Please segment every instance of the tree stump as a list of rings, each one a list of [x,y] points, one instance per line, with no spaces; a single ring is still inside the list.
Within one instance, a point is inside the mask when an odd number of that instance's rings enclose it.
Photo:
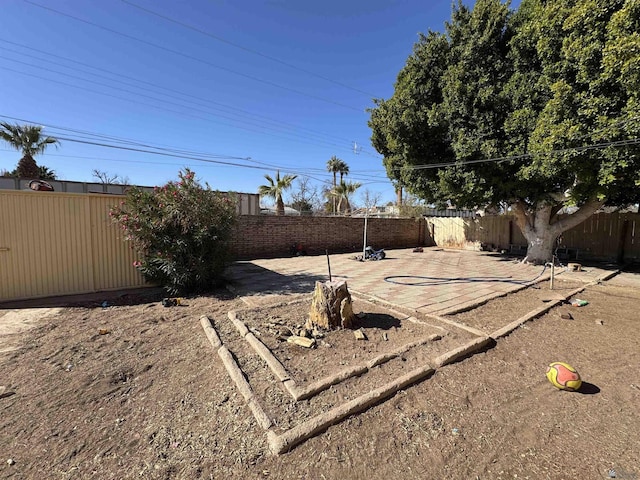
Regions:
[[[339,328],[352,328],[354,320],[351,297],[345,281],[322,282],[316,281],[309,317],[306,324],[307,329],[319,328],[327,330]]]

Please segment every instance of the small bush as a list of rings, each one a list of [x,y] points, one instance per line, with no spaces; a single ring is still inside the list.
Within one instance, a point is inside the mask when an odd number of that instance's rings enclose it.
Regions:
[[[211,190],[208,183],[204,189],[196,180],[194,172],[187,169],[179,174],[179,182],[172,181],[161,187],[156,187],[152,193],[134,187],[129,190],[125,200],[118,206],[112,208],[109,214],[123,229],[126,240],[131,241],[143,260],[133,263],[141,272],[147,281],[162,285],[170,295],[193,293],[210,290],[222,283],[222,275],[229,259],[229,241],[236,218],[236,203],[234,195]]]

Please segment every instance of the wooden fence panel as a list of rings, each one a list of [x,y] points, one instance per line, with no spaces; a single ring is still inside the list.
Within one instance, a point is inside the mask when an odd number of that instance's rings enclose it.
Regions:
[[[580,256],[596,258],[605,258],[609,255],[614,255],[618,248],[619,230],[619,226],[618,215],[602,214],[603,213],[594,215],[579,225],[563,233],[562,237],[561,244],[568,247],[578,249]]]
[[[510,225],[511,217],[503,216],[486,216],[473,218],[451,217],[428,217],[427,221],[430,227],[436,245],[451,248],[458,248],[479,250],[482,245],[497,248],[508,248],[510,241]]]
[[[634,260],[640,258],[640,214],[599,213],[594,215],[574,228],[562,233],[561,246],[579,250],[579,258],[611,261]],[[492,246],[501,249],[508,249],[510,244],[527,246],[527,242],[512,216],[487,216],[473,219],[432,217],[426,218],[433,231],[435,243],[439,246],[451,248],[479,249],[481,245]]]
[[[474,241],[475,237],[475,232],[471,233],[466,231],[465,226],[465,221],[469,223],[469,219],[465,219],[458,217],[428,217],[427,221],[430,227],[432,238],[437,246],[456,248],[464,248],[469,243]]]
[[[622,249],[624,256],[624,260],[636,260],[640,259],[640,214],[622,214],[621,237],[623,238],[622,245]]]

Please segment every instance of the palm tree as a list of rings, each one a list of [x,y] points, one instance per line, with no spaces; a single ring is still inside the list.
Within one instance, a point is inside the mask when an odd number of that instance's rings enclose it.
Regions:
[[[343,181],[343,176],[349,174],[349,167],[345,161],[340,160],[338,166],[338,171],[340,174],[340,183],[344,182]]]
[[[361,185],[360,183],[356,182],[343,182],[338,185],[331,191],[331,195],[339,199],[337,208],[339,212],[343,210],[342,206],[344,205],[344,212],[348,214],[351,210],[350,202],[349,199]]]
[[[333,174],[333,181],[332,188],[335,189],[336,187],[336,175],[341,169],[342,165],[346,165],[342,160],[335,156],[332,156],[327,162],[327,170]],[[336,200],[334,197],[333,204],[333,213],[337,212],[336,211]],[[342,179],[342,173],[341,176]]]
[[[39,173],[38,177],[42,180],[55,180],[57,179],[57,175],[54,170],[51,169],[45,166],[38,166]]]
[[[17,165],[16,172],[19,177],[34,178],[39,178],[40,172],[33,156],[44,152],[49,145],[59,146],[59,141],[52,137],[42,135],[42,126],[10,124],[5,122],[0,122],[0,138],[17,150],[22,151],[23,156]]]
[[[276,215],[282,216],[285,214],[285,210],[282,195],[283,192],[291,187],[292,183],[297,177],[297,175],[286,175],[281,178],[278,170],[275,180],[270,176],[266,175],[264,176],[269,183],[266,185],[260,185],[257,192],[261,195],[273,198],[276,200]]]

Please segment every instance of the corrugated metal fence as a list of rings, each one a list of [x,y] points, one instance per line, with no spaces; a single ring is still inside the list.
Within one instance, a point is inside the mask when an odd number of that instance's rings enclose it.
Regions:
[[[0,300],[31,298],[142,286],[144,281],[132,264],[135,259],[133,251],[126,247],[115,225],[111,224],[107,214],[110,207],[116,202],[112,196],[79,194],[0,191]]]
[[[146,285],[143,278],[132,265],[136,258],[128,243],[124,242],[119,230],[108,218],[109,208],[124,198],[119,195],[85,194],[76,193],[0,190],[0,301],[82,293],[138,287]],[[238,198],[238,213],[242,215],[255,215],[259,213],[259,195],[239,193]]]

